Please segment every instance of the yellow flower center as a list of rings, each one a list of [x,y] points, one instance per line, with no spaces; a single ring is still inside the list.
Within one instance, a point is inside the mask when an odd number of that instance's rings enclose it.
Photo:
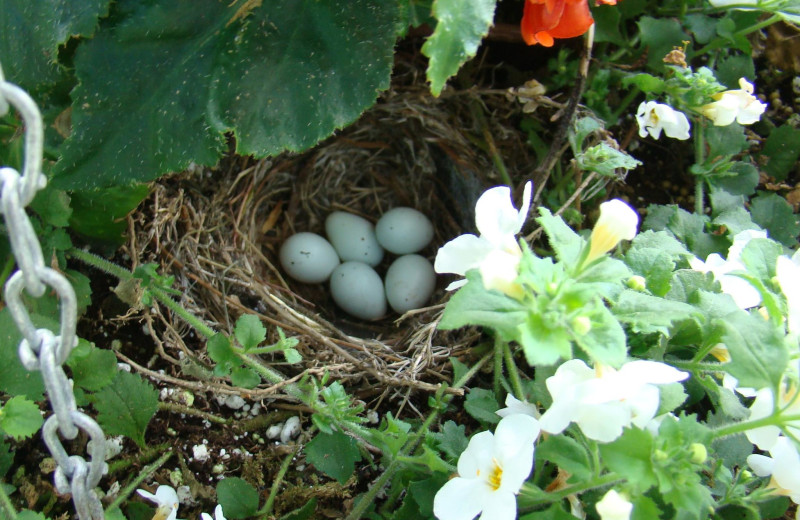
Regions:
[[[500,488],[502,477],[503,471],[495,459],[493,459],[493,468],[491,473],[488,479],[489,484],[492,490],[496,490]]]

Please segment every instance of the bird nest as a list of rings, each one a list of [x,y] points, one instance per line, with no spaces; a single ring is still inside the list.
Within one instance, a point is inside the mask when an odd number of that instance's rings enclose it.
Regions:
[[[432,392],[449,379],[451,356],[464,357],[481,337],[477,330],[439,331],[436,326],[448,296],[444,288],[448,281],[442,277],[428,306],[402,315],[390,314],[377,322],[359,322],[336,308],[326,285],[301,284],[286,277],[278,262],[278,248],[287,237],[302,230],[323,234],[325,217],[336,209],[356,214],[375,222],[380,215],[396,206],[412,206],[427,215],[435,226],[435,239],[421,254],[432,260],[441,244],[472,229],[474,201],[487,186],[502,184],[491,157],[502,157],[510,176],[520,183],[529,176],[532,166],[524,134],[517,129],[522,106],[509,101],[504,90],[475,90],[452,92],[435,99],[422,87],[393,88],[356,122],[307,152],[285,154],[262,160],[231,156],[212,169],[196,169],[160,180],[139,212],[131,216],[131,232],[127,252],[136,264],[157,262],[162,273],[174,276],[181,304],[216,330],[230,333],[237,318],[244,313],[257,315],[268,328],[268,342],[278,341],[277,327],[297,339],[303,362],[290,366],[277,357],[264,360],[293,380],[308,374],[329,373],[365,401],[401,398],[405,404],[413,391]],[[157,305],[147,311],[146,319],[161,357],[174,365],[172,383],[201,388],[179,369],[188,357],[212,367],[202,343],[188,326],[164,307]],[[263,398],[286,399],[279,386],[238,389],[222,378],[203,382],[204,389]],[[385,273],[387,259],[377,270]]]

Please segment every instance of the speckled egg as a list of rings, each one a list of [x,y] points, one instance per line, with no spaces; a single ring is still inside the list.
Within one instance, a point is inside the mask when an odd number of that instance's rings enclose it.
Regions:
[[[336,251],[330,243],[323,237],[314,233],[302,232],[290,236],[282,245],[279,254],[281,264],[288,275],[294,279],[306,283],[321,283],[327,280],[340,261]]]
[[[362,262],[347,261],[336,267],[331,275],[330,282],[331,294],[336,304],[347,313],[357,318],[365,320],[376,320],[385,315],[387,310],[387,305],[383,281],[373,268]]]
[[[392,309],[401,314],[407,311],[425,306],[433,293],[436,281],[436,276],[430,261],[419,255],[411,254],[402,256],[395,260],[388,269],[385,279],[385,291],[388,302]]]
[[[377,266],[383,258],[384,252],[376,237],[374,224],[357,215],[339,211],[335,211],[328,216],[325,223],[325,227],[328,238],[343,262],[352,261],[362,262],[370,266]]]
[[[433,239],[434,229],[429,219],[422,213],[412,208],[406,207],[398,207],[388,211],[381,217],[376,225],[376,234],[378,242],[387,250],[395,254],[401,255],[419,252]]]

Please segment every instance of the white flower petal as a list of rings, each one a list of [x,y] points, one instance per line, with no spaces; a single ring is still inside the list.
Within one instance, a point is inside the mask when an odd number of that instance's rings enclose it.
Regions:
[[[506,186],[499,186],[487,190],[478,200],[475,207],[475,222],[480,235],[496,247],[503,248],[508,244],[509,240],[516,242],[514,236],[521,230],[520,219],[520,212],[513,205],[511,198],[511,189]],[[527,215],[523,216],[522,223]]]
[[[595,504],[595,507],[602,520],[629,520],[634,505],[616,491],[617,490],[611,489],[604,495],[602,499]]]
[[[506,407],[497,411],[496,414],[503,418],[513,414],[525,414],[538,419],[540,415],[537,407],[533,404],[519,400],[510,393],[508,393],[505,400]]]
[[[483,431],[476,434],[471,438],[467,447],[461,455],[457,465],[459,476],[466,478],[487,478],[494,465],[493,461],[494,437],[492,433],[487,431]]]
[[[631,419],[631,413],[628,407],[618,403],[619,404],[611,404],[589,405],[580,407],[579,414],[575,421],[586,436],[596,441],[605,443],[615,441],[622,433],[623,427],[629,424]]]
[[[488,500],[492,493],[491,488],[482,480],[457,477],[448,481],[436,494],[434,498],[433,511],[438,520],[472,520],[482,511],[484,503]]]
[[[747,457],[747,462],[755,474],[760,477],[765,477],[771,475],[774,467],[774,460],[770,457],[758,454],[752,454]]]
[[[438,273],[452,273],[464,276],[467,271],[478,267],[480,263],[492,249],[491,244],[474,235],[466,234],[458,237],[448,242],[438,250],[434,265],[434,270]]]
[[[688,372],[681,371],[667,364],[659,362],[647,360],[634,360],[623,365],[619,371],[619,377],[625,379],[629,378],[641,384],[665,384],[683,381],[690,376]]]
[[[512,493],[499,490],[490,495],[484,505],[483,512],[479,520],[515,520],[517,516],[517,507],[516,496]]]

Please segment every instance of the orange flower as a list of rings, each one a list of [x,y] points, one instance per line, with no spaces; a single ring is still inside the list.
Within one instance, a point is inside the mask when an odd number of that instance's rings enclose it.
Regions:
[[[546,47],[552,47],[555,38],[571,38],[584,34],[594,22],[588,4],[588,0],[525,0],[521,29],[523,38],[528,45],[540,44]],[[615,5],[617,0],[598,0],[598,3]]]

